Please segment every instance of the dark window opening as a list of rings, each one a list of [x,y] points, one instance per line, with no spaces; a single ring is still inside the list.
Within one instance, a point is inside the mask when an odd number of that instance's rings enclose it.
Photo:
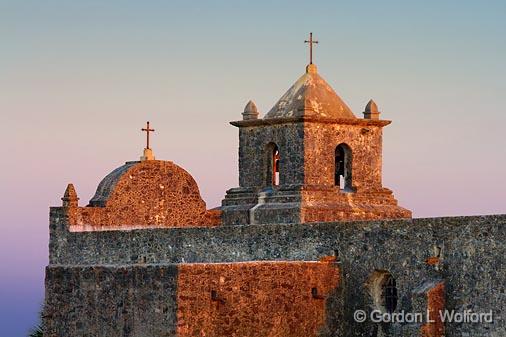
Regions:
[[[372,302],[372,306],[375,310],[379,310],[383,313],[392,313],[396,310],[398,302],[398,291],[395,279],[389,271],[385,270],[380,270],[376,269],[371,275],[366,282],[366,287],[371,298]]]
[[[267,184],[267,185],[272,186],[279,186],[280,182],[280,154],[278,146],[274,143],[270,143],[267,147],[268,161]]]
[[[383,294],[385,309],[390,313],[394,312],[397,306],[398,297],[396,283],[395,279],[390,275],[388,275],[383,289]]]
[[[274,172],[273,177],[273,185],[278,187],[280,179],[279,174],[280,176],[279,165],[279,161],[280,157],[279,155],[279,151],[276,147],[276,149],[273,155],[273,161],[274,165],[273,172]]]
[[[349,146],[345,144],[339,144],[335,149],[335,175],[334,173],[335,186],[339,186],[340,189],[344,191],[352,191],[352,154],[351,150]]]

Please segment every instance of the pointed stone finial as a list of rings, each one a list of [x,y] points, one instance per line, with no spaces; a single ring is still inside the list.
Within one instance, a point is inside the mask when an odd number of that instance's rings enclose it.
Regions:
[[[63,201],[62,206],[65,207],[77,207],[79,198],[78,199],[77,194],[73,184],[69,183],[65,191],[64,196],[60,199]]]
[[[367,119],[379,119],[379,115],[380,113],[378,110],[377,104],[371,99],[367,104],[365,108],[364,114],[364,118]]]
[[[242,114],[243,118],[243,120],[247,120],[258,119],[259,113],[257,108],[255,104],[251,99],[246,105]]]

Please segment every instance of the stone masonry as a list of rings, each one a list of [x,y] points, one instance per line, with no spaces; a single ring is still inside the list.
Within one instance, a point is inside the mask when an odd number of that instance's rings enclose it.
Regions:
[[[230,123],[239,128],[239,187],[228,190],[222,206],[223,225],[235,225],[267,223],[305,223],[325,221],[392,218],[411,218],[411,212],[399,206],[390,190],[382,186],[382,128],[391,122],[379,119],[376,104],[372,101],[367,105],[364,119],[356,118],[350,109],[318,73],[315,64],[310,64],[306,71],[261,120],[253,113],[256,107],[252,102],[248,103],[243,114],[243,120]],[[272,147],[279,151],[279,183],[273,183]],[[341,164],[337,159],[338,148],[344,149]],[[345,183],[341,186],[337,180],[340,174]]]
[[[45,337],[317,337],[506,337],[506,263],[506,215],[412,219],[410,211],[399,206],[391,191],[382,185],[382,129],[391,122],[379,119],[377,104],[371,100],[366,106],[363,119],[357,118],[345,103],[319,75],[314,64],[310,64],[303,75],[262,119],[253,101],[246,104],[241,121],[232,122],[239,130],[239,186],[228,190],[220,208],[208,211],[195,181],[184,169],[169,161],[156,160],[149,144],[149,122],[146,127],[148,140],[141,161],[128,162],[104,177],[87,207],[79,206],[79,199],[73,184],[68,185],[60,206],[50,208],[49,264],[46,268],[43,326]],[[440,315],[443,310],[459,312],[492,313],[492,322],[445,322]],[[374,322],[371,316],[421,312],[427,318],[420,321]],[[366,316],[365,322],[356,320],[356,310],[362,310]]]
[[[285,261],[319,261],[330,256],[339,267],[339,283],[330,278],[324,287],[336,287],[336,291],[325,295],[326,310],[325,317],[332,329],[313,336],[368,337],[384,328],[373,322],[356,323],[352,317],[355,310],[373,310],[375,301],[367,284],[376,270],[388,271],[396,280],[399,300],[395,312],[428,310],[431,290],[443,281],[447,309],[462,312],[470,309],[476,312],[494,311],[494,324],[445,324],[445,337],[473,336],[502,337],[506,335],[504,316],[506,305],[504,288],[506,269],[503,259],[506,253],[506,215],[494,216],[393,220],[324,223],[172,228],[152,228],[129,230],[69,232],[67,209],[57,207],[51,209],[51,229],[50,262],[46,274],[46,305],[45,324],[49,336],[177,336],[176,331],[183,324],[177,314],[179,289],[193,288],[200,292],[202,282],[209,285],[202,297],[202,308],[212,304],[212,290],[219,290],[220,278],[231,274],[228,270],[234,270],[234,277],[246,276],[251,266],[241,264],[250,261],[264,261],[274,269],[278,263],[287,268]],[[250,296],[265,282],[280,282],[287,277],[279,275],[278,281],[268,278],[249,283],[247,288],[238,288],[232,293],[242,305],[253,304],[257,300]],[[398,324],[385,327],[395,337],[420,336],[428,329],[423,325]],[[133,325],[127,334],[123,331],[122,323],[130,319]],[[306,296],[313,284],[291,296]],[[204,332],[216,331],[222,327],[210,325]],[[126,283],[131,290],[114,290]],[[436,260],[434,252],[438,246],[441,250]],[[86,322],[73,322],[76,315]],[[177,273],[185,271],[184,281]],[[210,319],[196,315],[195,320]],[[104,298],[98,290],[110,294]],[[112,315],[107,308],[117,308]],[[89,317],[90,310],[97,316]],[[220,322],[223,317],[213,317]],[[154,277],[163,277],[155,282]]]
[[[115,228],[173,227],[190,226],[211,226],[220,224],[220,212],[216,210],[206,210],[206,206],[200,195],[198,187],[193,177],[180,167],[169,161],[147,160],[148,161],[129,162],[114,170],[101,181],[94,196],[87,207],[77,207],[77,195],[73,185],[69,186],[64,198],[71,211],[71,230],[81,231],[86,230],[103,230]]]

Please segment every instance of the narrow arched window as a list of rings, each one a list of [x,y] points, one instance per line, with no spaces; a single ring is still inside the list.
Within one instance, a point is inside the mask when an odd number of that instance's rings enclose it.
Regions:
[[[385,270],[375,270],[366,282],[366,287],[371,297],[373,307],[377,310],[379,310],[383,313],[393,313],[396,309],[398,302],[398,291],[395,279],[391,273]]]
[[[384,305],[387,311],[390,313],[394,312],[397,306],[398,296],[397,291],[396,282],[392,275],[388,275],[383,288],[383,293]]]
[[[278,186],[280,182],[280,169],[279,171],[280,157],[279,150],[276,146],[276,149],[274,153],[273,154],[273,161],[274,165],[273,172],[274,172],[273,179],[273,184],[274,186]]]
[[[280,182],[280,154],[278,146],[274,143],[269,143],[267,147],[267,175],[266,173],[267,181],[267,186],[278,186]]]
[[[335,149],[335,172],[334,174],[335,186],[339,186],[340,189],[344,191],[352,191],[352,153],[351,149],[348,145],[343,143],[338,145]]]

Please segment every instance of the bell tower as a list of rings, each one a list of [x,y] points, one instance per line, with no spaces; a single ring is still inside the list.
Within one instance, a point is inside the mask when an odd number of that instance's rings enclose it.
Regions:
[[[230,189],[222,203],[222,217],[224,225],[279,223],[303,223],[310,222],[411,217],[410,211],[398,206],[391,190],[382,186],[382,131],[391,121],[379,119],[380,113],[375,102],[371,100],[366,106],[363,118],[357,118],[346,104],[319,74],[315,64],[309,63],[305,72],[287,91],[264,117],[260,119],[256,105],[251,100],[245,107],[242,120],[230,122],[239,129],[239,187]]]

